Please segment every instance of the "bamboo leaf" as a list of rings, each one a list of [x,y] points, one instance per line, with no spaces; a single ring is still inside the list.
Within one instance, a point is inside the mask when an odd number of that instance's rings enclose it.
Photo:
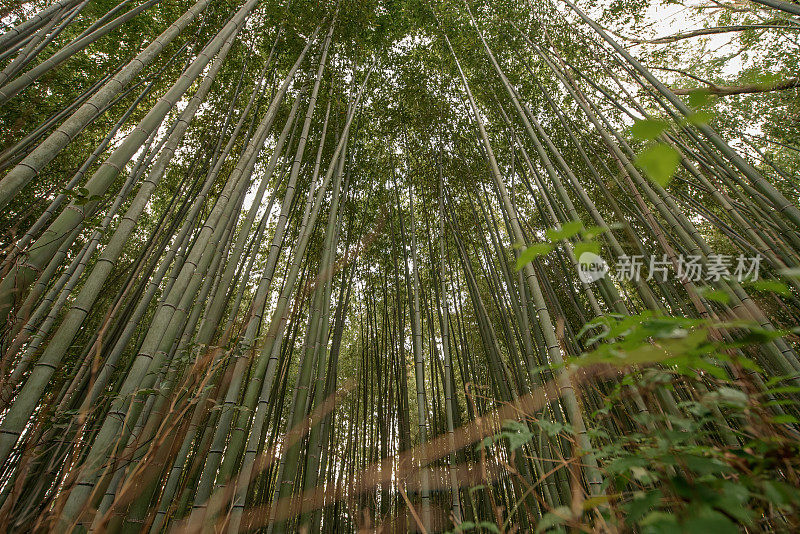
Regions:
[[[697,89],[690,92],[688,96],[689,105],[694,108],[700,108],[706,106],[710,101],[712,97],[712,93],[706,89]]]
[[[564,239],[568,239],[580,233],[583,228],[583,224],[579,221],[570,221],[565,223],[559,228],[551,228],[546,230],[546,236],[550,241],[555,242]]]
[[[791,296],[791,292],[788,286],[782,282],[775,280],[761,279],[749,282],[747,285],[758,291],[765,292],[775,293],[785,297]]]
[[[680,156],[675,149],[663,143],[659,143],[651,146],[643,151],[637,156],[636,161],[637,166],[641,168],[651,180],[662,187],[666,187],[673,177],[677,169],[680,160]]]
[[[645,119],[636,121],[631,127],[630,130],[632,136],[638,139],[645,140],[653,140],[660,136],[670,125],[667,121],[659,119]]]
[[[713,119],[713,115],[709,112],[705,111],[699,111],[686,116],[686,123],[691,125],[698,126],[706,124]]]
[[[518,256],[516,263],[516,270],[519,271],[526,265],[538,257],[546,254],[553,250],[553,246],[548,243],[538,243],[529,247]]]
[[[600,244],[596,242],[592,241],[581,241],[571,245],[573,246],[574,254],[577,259],[582,262],[581,258],[583,254],[589,252],[598,256],[600,252]]]

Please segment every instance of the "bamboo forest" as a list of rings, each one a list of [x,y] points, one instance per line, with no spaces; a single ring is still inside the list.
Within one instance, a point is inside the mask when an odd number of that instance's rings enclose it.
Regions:
[[[224,533],[747,533],[800,531],[800,1],[790,0],[0,0],[0,532]]]

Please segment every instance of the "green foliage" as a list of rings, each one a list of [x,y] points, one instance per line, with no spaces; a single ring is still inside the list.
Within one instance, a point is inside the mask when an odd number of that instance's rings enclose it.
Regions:
[[[791,296],[791,292],[786,284],[777,280],[759,279],[760,280],[749,281],[746,285],[758,291],[778,294],[784,296]]]
[[[599,254],[601,246],[594,238],[604,233],[610,229],[596,226],[586,229],[581,221],[570,221],[557,228],[550,228],[545,231],[546,242],[537,243],[524,249],[518,256],[516,262],[516,271],[520,270],[526,265],[541,256],[545,256],[555,249],[560,241],[568,242],[577,260],[580,261],[582,255],[587,252]],[[574,238],[578,239],[575,243],[568,241]]]
[[[705,111],[699,111],[687,116],[686,119],[687,124],[698,126],[706,124],[712,120],[714,116],[712,113]]]
[[[494,523],[486,521],[481,521],[477,523],[469,521],[463,521],[451,531],[446,531],[446,534],[456,534],[468,532],[479,532],[483,531],[497,533],[501,532]]]
[[[600,250],[600,243],[593,241],[580,241],[573,245],[574,254],[578,261],[584,261],[580,258],[582,258],[583,254],[588,252],[594,254],[599,254]]]
[[[597,345],[595,349],[569,360],[569,364],[584,366],[600,363],[623,367],[627,366],[658,363],[669,366],[677,372],[689,376],[694,376],[699,372],[706,373],[721,380],[727,380],[725,366],[731,363],[756,372],[762,370],[751,360],[737,355],[735,350],[751,344],[763,343],[787,335],[789,331],[765,329],[755,322],[742,321],[720,322],[708,320],[661,316],[652,312],[644,312],[634,316],[607,315],[591,320],[578,334],[578,338],[586,338],[583,345],[590,347]],[[715,339],[720,331],[734,331],[738,332],[739,339],[728,341]],[[721,301],[720,295],[707,292],[703,295]]]
[[[680,404],[682,413],[656,416],[648,414],[638,416],[639,423],[660,429],[655,432],[627,434],[598,447],[594,452],[605,467],[607,491],[614,491],[613,511],[607,513],[630,528],[649,532],[734,532],[744,527],[753,527],[758,518],[768,516],[778,509],[791,523],[800,503],[800,490],[783,481],[777,471],[786,460],[794,467],[797,462],[798,443],[766,434],[743,436],[742,444],[734,447],[718,445],[715,437],[718,426],[727,424],[719,416],[724,412],[727,418],[745,421],[752,416],[752,400],[740,390],[722,387],[705,395],[697,401],[687,401]],[[605,404],[609,410],[623,399],[623,390],[619,387]],[[652,386],[655,374],[647,375],[633,383],[636,387],[645,388]]]
[[[589,321],[577,335],[591,351],[568,361],[566,366],[615,365],[624,372],[593,417],[587,432],[592,440],[592,449],[582,452],[596,458],[603,469],[603,494],[586,500],[577,515],[574,507],[562,506],[547,511],[536,526],[536,532],[565,532],[572,528],[586,528],[594,522],[593,513],[600,512],[605,523],[623,531],[654,533],[681,533],[736,532],[746,528],[755,528],[762,519],[780,517],[788,525],[800,525],[800,490],[793,481],[800,463],[800,444],[789,427],[799,423],[791,413],[768,413],[773,408],[796,410],[795,399],[800,387],[784,384],[795,377],[782,376],[767,380],[764,393],[750,395],[729,378],[730,365],[760,371],[750,361],[733,355],[732,347],[754,346],[783,333],[765,332],[756,324],[671,317],[648,312],[630,316],[608,315]],[[644,411],[631,416],[634,430],[612,435],[605,429],[630,399],[632,390],[644,396],[659,389],[674,391],[679,384],[682,390],[696,393],[670,410]],[[537,440],[537,430],[548,437],[569,436],[576,432],[569,424],[550,421],[545,418],[531,418],[528,423],[505,421],[502,433],[484,440],[482,447],[504,439],[514,451]],[[726,343],[714,340],[710,332],[725,329],[745,330],[744,341]],[[783,284],[764,283],[763,289],[780,293]],[[767,399],[784,399],[777,404]]]
[[[553,250],[553,246],[549,243],[537,243],[527,248],[517,257],[516,268],[518,271],[538,257],[547,254]]]
[[[546,235],[549,240],[554,242],[564,239],[568,239],[578,234],[583,228],[583,224],[579,221],[572,221],[565,223],[558,229],[550,229],[546,230]]]
[[[476,450],[494,445],[497,442],[506,439],[511,450],[516,450],[533,438],[533,434],[526,425],[520,422],[512,420],[506,420],[503,424],[503,431],[497,435],[486,437],[476,446]]]
[[[632,136],[638,139],[647,140],[653,140],[660,136],[670,125],[667,121],[655,119],[649,119],[636,121],[630,130]]]
[[[690,92],[688,96],[688,101],[689,105],[693,108],[702,108],[708,105],[712,100],[712,95],[710,91],[706,89],[697,89]]]
[[[678,167],[680,160],[680,156],[676,150],[670,146],[664,143],[658,143],[648,147],[638,154],[635,160],[636,165],[643,170],[650,179],[662,187],[666,187],[672,179]]]
[[[572,517],[572,510],[566,506],[560,506],[545,515],[537,525],[535,533],[548,532],[566,532],[561,526]]]

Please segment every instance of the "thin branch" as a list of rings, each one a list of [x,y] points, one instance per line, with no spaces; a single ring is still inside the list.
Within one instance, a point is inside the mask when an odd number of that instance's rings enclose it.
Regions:
[[[722,86],[711,84],[706,88],[711,94],[722,96],[726,96],[744,94],[753,94],[793,89],[800,86],[800,78],[792,78],[771,83],[765,83],[747,84],[739,86]],[[673,92],[678,95],[687,95],[699,88],[672,88]]]
[[[684,70],[664,67],[651,67],[660,70],[674,72],[686,76],[708,86],[703,88],[713,94],[721,96],[727,96],[741,94],[751,94],[792,89],[800,86],[800,78],[796,77],[769,83],[759,83],[747,84],[739,86],[731,86],[719,85]],[[676,95],[687,95],[701,88],[671,88]]]
[[[685,39],[701,36],[745,31],[755,29],[791,29],[791,26],[772,24],[753,24],[749,25],[738,25],[703,28],[684,32],[680,32],[672,35],[659,37],[652,39],[642,39],[626,36],[621,36],[627,40],[639,44],[665,44],[674,42]]]

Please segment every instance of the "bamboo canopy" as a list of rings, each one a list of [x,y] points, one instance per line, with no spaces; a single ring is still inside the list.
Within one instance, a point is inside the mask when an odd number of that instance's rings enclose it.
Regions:
[[[598,3],[581,0],[527,2],[468,0],[34,0],[0,7],[0,375],[0,524],[5,531],[104,532],[531,532],[559,528],[601,532],[652,531],[636,522],[635,503],[690,533],[689,501],[676,484],[711,484],[726,499],[737,492],[724,484],[751,484],[736,505],[703,496],[706,532],[726,523],[759,532],[797,529],[800,483],[797,475],[800,290],[800,136],[787,121],[785,138],[751,122],[740,129],[714,103],[727,96],[761,98],[780,90],[786,110],[799,109],[797,77],[732,86],[717,82],[677,88],[636,51],[647,39],[626,40],[610,30]],[[769,0],[717,7],[755,20],[648,41],[679,46],[686,38],[770,31],[795,46],[800,8],[794,1]],[[627,455],[658,439],[692,458],[715,458],[707,472],[686,461],[653,456],[641,465]],[[761,473],[749,456],[774,458]]]

